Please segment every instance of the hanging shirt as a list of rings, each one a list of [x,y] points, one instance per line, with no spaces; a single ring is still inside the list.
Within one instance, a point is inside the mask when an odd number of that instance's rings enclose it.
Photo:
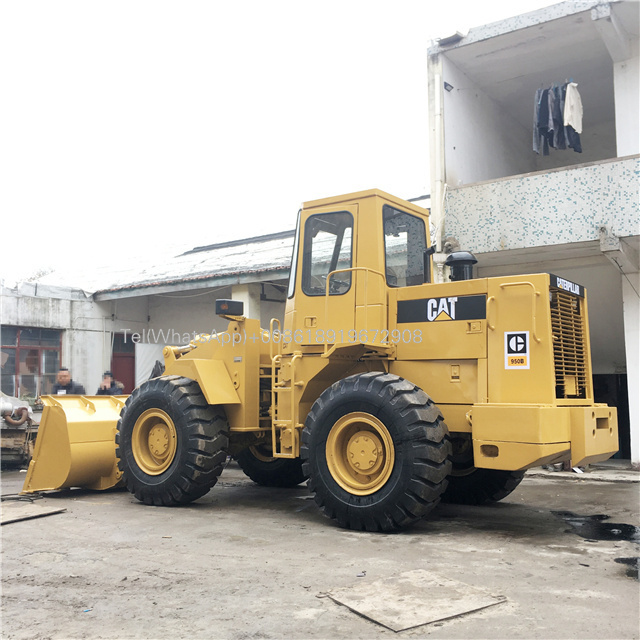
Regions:
[[[566,149],[566,131],[563,122],[564,100],[560,86],[555,85],[552,89],[555,98],[553,112],[553,118],[554,142],[552,146],[558,149],[562,150]]]
[[[548,123],[547,136],[548,142],[550,147],[555,147],[554,141],[555,139],[555,128],[553,115],[555,110],[555,96],[554,91],[552,87],[547,90],[548,106]]]
[[[534,149],[538,154],[541,148],[544,156],[549,155],[548,127],[549,123],[549,108],[548,89],[541,89],[536,92],[537,118],[534,126],[538,136],[537,143],[534,140]]]
[[[533,151],[539,155],[543,142],[539,129],[539,116],[541,96],[543,90],[541,88],[536,91],[534,99],[533,133]]]
[[[578,153],[582,153],[582,148],[581,143],[580,136],[570,124],[565,127],[567,138],[567,146],[573,150]]]
[[[572,82],[567,84],[564,111],[564,126],[571,126],[577,134],[582,133],[582,126],[583,108],[581,98],[577,88],[577,83]]]

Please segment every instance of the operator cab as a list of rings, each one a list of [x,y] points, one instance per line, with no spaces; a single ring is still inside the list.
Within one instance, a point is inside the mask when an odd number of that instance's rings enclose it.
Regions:
[[[432,252],[428,235],[428,210],[378,190],[377,189],[305,203],[299,214],[290,277],[284,329],[291,350],[304,346],[355,342],[354,332],[381,330],[387,327],[388,290],[421,285],[430,281]],[[373,334],[363,341],[371,342]]]

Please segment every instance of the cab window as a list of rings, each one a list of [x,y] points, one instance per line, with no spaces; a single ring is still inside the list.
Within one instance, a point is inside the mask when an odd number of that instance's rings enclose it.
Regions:
[[[304,234],[304,245],[302,279],[302,291],[308,296],[320,296],[326,294],[327,280],[330,273],[337,270],[352,268],[352,258],[353,216],[347,212],[337,212],[310,216],[306,222]],[[341,295],[349,291],[351,284],[351,272],[341,272],[330,277],[329,284],[329,295]]]
[[[424,266],[426,246],[426,231],[424,219],[419,218],[385,204],[383,208],[383,223],[384,233],[386,280],[389,287],[402,287],[423,284],[425,281]]]

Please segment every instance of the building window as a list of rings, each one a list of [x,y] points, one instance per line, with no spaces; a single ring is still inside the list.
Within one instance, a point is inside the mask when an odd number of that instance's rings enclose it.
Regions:
[[[321,296],[326,294],[326,284],[329,273],[338,270],[351,268],[353,218],[349,212],[339,212],[310,216],[305,225],[302,289],[305,294],[311,296]],[[332,276],[330,280],[330,295],[341,295],[349,291],[351,284],[351,272],[344,272]]]
[[[387,285],[393,287],[401,287],[424,284],[425,280],[424,268],[426,245],[426,230],[424,220],[386,205],[383,208],[383,215]]]
[[[61,347],[62,331],[49,329],[29,328],[2,326],[0,332],[1,391],[7,395],[20,398],[32,403],[41,395],[50,394],[61,362]]]

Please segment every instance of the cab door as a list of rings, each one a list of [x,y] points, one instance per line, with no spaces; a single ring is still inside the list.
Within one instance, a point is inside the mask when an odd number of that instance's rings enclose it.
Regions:
[[[292,325],[291,346],[294,350],[297,345],[319,345],[349,342],[349,331],[353,332],[355,324],[355,277],[351,268],[356,264],[354,239],[357,216],[357,204],[344,205],[340,204],[336,210],[316,211],[300,220],[303,224],[299,246],[301,267],[299,274],[299,284],[296,289],[295,312]]]

